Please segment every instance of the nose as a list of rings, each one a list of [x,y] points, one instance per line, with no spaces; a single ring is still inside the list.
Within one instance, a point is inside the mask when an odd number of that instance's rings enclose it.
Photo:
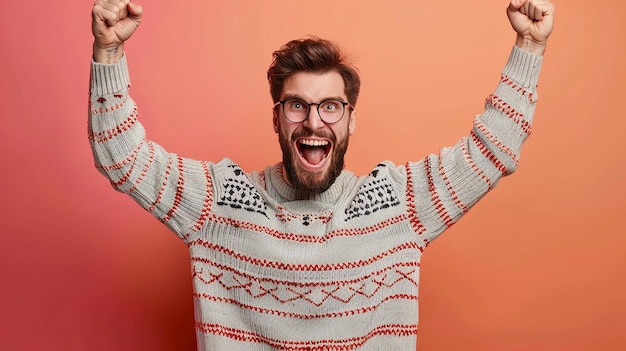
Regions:
[[[324,127],[325,123],[324,122],[319,114],[318,105],[314,106],[310,106],[309,114],[307,118],[302,122],[304,127],[311,130],[315,130]]]

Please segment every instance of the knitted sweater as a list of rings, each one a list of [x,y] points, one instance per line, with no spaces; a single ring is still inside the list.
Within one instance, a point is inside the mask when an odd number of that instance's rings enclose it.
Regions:
[[[215,163],[190,159],[171,153],[146,138],[145,130],[137,119],[138,109],[128,93],[130,84],[125,57],[114,65],[92,63],[91,80],[89,137],[97,169],[109,179],[115,189],[127,194],[169,228],[188,246],[191,262],[198,350],[415,350],[418,325],[418,292],[421,255],[428,244],[463,215],[504,176],[516,169],[521,144],[530,133],[536,97],[535,91],[542,58],[514,47],[494,93],[488,96],[483,113],[475,117],[471,133],[456,143],[418,161],[397,166],[387,161],[376,165],[368,176],[357,176],[345,170],[327,191],[309,197],[286,184],[279,164],[248,174],[228,158]]]

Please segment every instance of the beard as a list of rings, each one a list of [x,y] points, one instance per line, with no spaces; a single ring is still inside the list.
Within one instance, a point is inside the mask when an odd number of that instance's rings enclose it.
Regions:
[[[331,157],[330,163],[328,167],[325,171],[317,172],[311,172],[306,170],[300,169],[299,162],[298,149],[292,146],[295,144],[285,136],[279,133],[279,140],[283,156],[283,164],[288,180],[292,186],[301,191],[312,193],[320,193],[326,191],[333,184],[344,168],[344,157],[348,147],[349,135],[346,135],[345,139],[338,143],[334,136],[325,136],[332,141],[334,146],[330,153],[327,157]],[[306,133],[302,132],[291,136],[293,140],[305,136],[312,136],[312,133]]]

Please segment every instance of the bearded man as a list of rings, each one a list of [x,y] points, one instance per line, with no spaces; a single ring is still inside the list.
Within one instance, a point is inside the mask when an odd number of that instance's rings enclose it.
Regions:
[[[400,166],[383,160],[366,176],[357,176],[343,168],[349,137],[355,131],[360,79],[355,68],[348,63],[335,43],[314,37],[291,41],[275,52],[267,74],[273,103],[273,125],[283,153],[282,162],[248,174],[228,158],[215,163],[181,157],[148,140],[129,92],[130,81],[123,48],[142,20],[142,7],[127,0],[98,0],[92,10],[94,42],[91,77],[89,135],[97,168],[109,179],[116,189],[127,194],[167,226],[188,246],[191,258],[198,350],[415,350],[418,325],[418,286],[421,255],[428,244],[463,216],[483,196],[516,168],[521,144],[529,134],[536,101],[536,88],[544,50],[553,26],[554,6],[547,0],[511,0],[506,13],[518,37],[494,93],[488,96],[484,113],[476,117],[470,134],[436,154]]]

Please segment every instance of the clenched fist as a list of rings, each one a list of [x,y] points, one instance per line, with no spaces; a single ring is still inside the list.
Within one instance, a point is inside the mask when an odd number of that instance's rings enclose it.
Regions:
[[[545,50],[547,40],[553,30],[555,6],[548,0],[512,0],[507,9],[507,14],[510,22],[517,35],[516,45],[525,50],[541,55]]]
[[[123,43],[130,38],[136,30],[141,22],[143,11],[141,6],[130,2],[130,0],[97,0],[92,10],[92,32],[94,36],[93,55],[95,61],[101,63],[113,63],[120,59],[123,54]]]

